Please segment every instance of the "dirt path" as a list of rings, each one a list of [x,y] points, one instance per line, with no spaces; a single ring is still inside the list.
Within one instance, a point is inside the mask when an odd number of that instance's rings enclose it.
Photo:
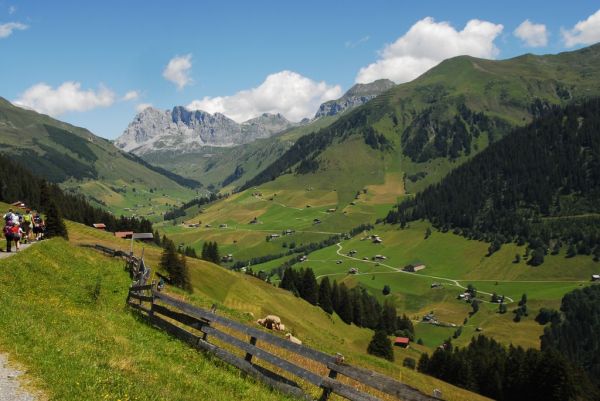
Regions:
[[[35,401],[39,399],[27,391],[22,389],[21,383],[19,379],[23,372],[9,366],[8,363],[8,355],[0,353],[0,401]],[[13,247],[13,252],[8,253],[3,250],[0,254],[0,259],[5,259],[17,254],[14,250],[14,245]],[[30,243],[28,244],[21,244],[19,253],[34,244]]]
[[[0,401],[37,401],[38,397],[23,389],[19,378],[23,373],[23,372],[13,368],[8,365],[8,359],[6,355],[0,353]]]
[[[2,247],[2,251],[0,253],[0,259],[2,259],[7,258],[16,254],[18,253],[15,250],[14,243],[12,248],[12,252],[5,252],[6,241],[3,239]],[[20,245],[20,249],[19,253],[26,249],[30,246],[34,244],[36,242],[32,242],[34,243],[22,244]],[[1,397],[0,401],[3,401]]]

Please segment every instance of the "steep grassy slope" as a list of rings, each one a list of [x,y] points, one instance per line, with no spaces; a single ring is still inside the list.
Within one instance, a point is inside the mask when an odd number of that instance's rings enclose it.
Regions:
[[[166,209],[166,203],[174,204],[193,196],[194,191],[179,184],[165,175],[141,163],[133,157],[118,150],[107,140],[97,137],[87,130],[67,124],[38,113],[16,107],[0,97],[0,143],[3,152],[19,161],[34,173],[54,182],[61,183],[64,188],[71,189],[84,194],[95,203],[106,206],[116,213],[123,213],[125,208],[135,208],[137,214],[157,213]],[[192,184],[178,177],[171,176],[184,184]]]
[[[267,314],[277,314],[291,331],[308,345],[330,353],[342,352],[350,363],[364,366],[384,372],[395,377],[401,377],[403,381],[416,387],[427,393],[431,393],[434,387],[442,389],[446,400],[478,400],[483,398],[475,394],[469,393],[405,368],[401,367],[403,358],[407,356],[418,359],[421,351],[427,350],[418,346],[409,350],[396,349],[396,363],[392,364],[366,354],[365,351],[372,334],[369,330],[362,329],[344,324],[336,315],[330,317],[321,310],[294,296],[287,292],[247,275],[231,272],[209,263],[192,259],[188,259],[194,292],[192,295],[176,292],[182,297],[190,302],[207,308],[217,301],[220,313],[251,325],[256,317]],[[111,234],[92,229],[75,223],[68,224],[71,241],[75,244],[89,244],[100,243],[114,248],[129,249],[129,242],[116,239]],[[145,250],[145,260],[153,267],[157,266],[160,255],[160,249],[148,245]],[[141,253],[141,247],[136,243],[135,250],[136,254]],[[92,273],[90,280],[93,284],[96,274]],[[99,265],[97,269],[105,269]],[[101,259],[106,260],[102,257],[94,256]]]
[[[76,248],[61,240],[52,240],[34,246],[18,255],[0,262],[0,290],[3,294],[0,309],[0,349],[8,353],[27,369],[27,373],[50,400],[196,400],[200,398],[227,400],[252,399],[279,400],[288,398],[240,376],[237,371],[192,350],[188,346],[145,324],[123,306],[129,283],[121,262],[105,258],[95,252]]]
[[[573,100],[600,94],[600,44],[577,51],[545,56],[526,55],[508,60],[495,61],[463,56],[444,61],[412,82],[399,85],[363,106],[345,115],[328,127],[299,139],[284,155],[246,184],[244,188],[252,187],[295,172],[314,177],[313,181],[338,185],[351,181],[357,189],[367,184],[382,183],[382,174],[372,176],[356,175],[358,170],[380,172],[401,172],[407,174],[406,189],[412,192],[440,179],[447,171],[470,157],[517,126],[526,124],[552,104],[565,104]],[[333,183],[329,180],[332,170],[336,170],[337,181]],[[367,157],[367,164],[361,163]]]

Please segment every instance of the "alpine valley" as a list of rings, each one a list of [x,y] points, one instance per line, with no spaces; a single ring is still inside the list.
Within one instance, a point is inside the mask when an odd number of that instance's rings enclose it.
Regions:
[[[386,79],[353,86],[341,98],[320,104],[312,119],[291,122],[279,113],[264,113],[240,123],[222,114],[176,106],[166,110],[146,106],[112,142],[75,126],[0,99],[0,207],[7,209],[18,200],[43,211],[50,226],[50,238],[0,262],[0,349],[16,357],[52,399],[172,399],[297,399],[273,390],[276,380],[300,390],[306,399],[328,399],[324,388],[349,363],[370,380],[406,385],[421,400],[600,400],[600,85],[600,43],[578,50],[548,55],[526,54],[501,61],[462,56],[446,59],[410,82],[398,84]],[[367,391],[344,377],[335,398],[398,400],[384,384],[364,398],[351,398],[354,391]],[[299,342],[335,357],[335,363],[318,368],[292,354]],[[90,225],[103,222],[110,231],[146,231],[154,236],[150,242],[127,241]],[[254,327],[271,318],[264,328],[280,338],[229,335],[240,323]],[[130,292],[131,278],[124,272],[120,255],[143,271]],[[292,364],[301,364],[306,380],[279,375]],[[254,380],[218,359],[224,355],[252,373]],[[192,349],[205,341],[211,342],[211,356]],[[285,339],[295,342],[275,356],[275,346]],[[166,308],[187,303],[182,313]],[[130,249],[145,262],[131,261]],[[284,323],[285,333],[269,330]],[[161,311],[170,319],[158,324]],[[182,337],[183,325],[193,328]],[[315,375],[330,375],[319,383]]]

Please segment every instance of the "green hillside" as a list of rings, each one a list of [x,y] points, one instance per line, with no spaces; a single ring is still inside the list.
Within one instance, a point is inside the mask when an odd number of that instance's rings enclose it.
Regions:
[[[117,399],[126,400],[195,399],[202,397],[209,399],[288,399],[239,375],[236,371],[213,359],[200,354],[156,329],[149,327],[123,306],[130,281],[121,261],[108,258],[95,251],[84,249],[80,246],[99,243],[118,249],[129,249],[129,242],[115,238],[112,234],[68,222],[70,243],[57,239],[45,241],[1,262],[0,286],[4,295],[0,311],[0,327],[4,333],[0,341],[0,349],[9,353],[27,369],[29,378],[52,399]],[[371,335],[370,331],[342,324],[337,316],[333,317],[286,292],[246,275],[231,272],[207,262],[188,259],[194,293],[189,294],[173,289],[167,289],[188,301],[206,308],[217,302],[219,313],[251,325],[258,315],[277,314],[282,318],[289,330],[309,345],[329,353],[342,352],[351,363],[381,371],[429,393],[435,388],[441,388],[447,400],[481,400],[485,398],[449,385],[401,366],[404,356],[419,357],[421,349],[396,350],[397,362],[392,364],[367,355],[365,350]],[[158,264],[161,250],[151,245],[145,248],[145,260],[154,269]],[[141,245],[135,244],[135,254],[141,253]],[[313,396],[318,397],[319,391],[313,388]]]
[[[97,137],[87,130],[67,124],[38,113],[13,106],[10,102],[0,98],[0,143],[3,153],[19,161],[32,172],[53,182],[59,183],[66,189],[85,194],[93,203],[107,207],[115,213],[145,215],[150,217],[168,209],[167,204],[177,204],[192,197],[196,191],[180,184],[192,185],[194,183],[172,175],[168,178],[169,173],[157,171],[132,156],[118,150],[107,140]]]
[[[327,126],[340,116],[325,116],[309,124],[290,129],[267,139],[260,139],[248,144],[232,147],[205,147],[200,150],[189,153],[163,151],[146,153],[142,155],[143,159],[153,164],[174,172],[182,176],[201,181],[209,189],[228,192],[254,177],[288,150],[299,137]]]
[[[526,55],[507,60],[495,61],[462,56],[444,61],[412,82],[396,86],[365,105],[348,113],[329,126],[299,139],[285,154],[241,188],[249,188],[288,175],[302,175],[301,184],[308,182],[315,187],[347,185],[352,182],[355,191],[368,184],[383,184],[387,173],[400,172],[406,175],[405,184],[407,192],[413,193],[438,180],[447,172],[504,135],[517,126],[525,125],[551,105],[566,104],[573,100],[600,94],[600,44],[577,51],[543,56]],[[287,181],[282,187],[290,187]]]

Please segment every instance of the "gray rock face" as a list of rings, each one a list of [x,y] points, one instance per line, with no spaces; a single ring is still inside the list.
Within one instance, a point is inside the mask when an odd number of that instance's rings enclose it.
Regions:
[[[220,113],[211,114],[203,111],[190,111],[180,105],[170,110],[160,110],[149,107],[138,114],[120,137],[115,140],[115,145],[124,150],[140,155],[152,151],[163,149],[190,152],[202,146],[210,146],[229,147],[248,143],[257,139],[269,137],[294,125],[280,114],[265,114],[240,124]]]
[[[327,116],[332,116],[362,105],[366,103],[375,97],[395,86],[395,83],[386,79],[381,79],[368,84],[356,84],[351,88],[339,99],[323,103],[315,115],[315,119]]]

